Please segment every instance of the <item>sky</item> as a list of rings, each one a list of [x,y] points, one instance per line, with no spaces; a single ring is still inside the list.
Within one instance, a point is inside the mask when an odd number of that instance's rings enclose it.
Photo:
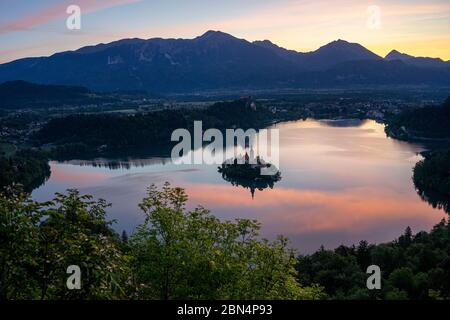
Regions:
[[[393,49],[416,56],[438,57],[450,61],[450,0],[257,0],[32,0],[0,0],[0,63],[31,56],[47,56],[57,52],[77,49],[84,46],[105,43],[124,38],[194,38],[209,30],[219,30],[250,41],[268,39],[282,47],[304,52],[315,50],[325,44],[338,39],[359,43],[383,57]],[[68,5],[77,5],[81,10],[81,29],[72,30],[67,28],[66,22],[70,15],[66,12]]]

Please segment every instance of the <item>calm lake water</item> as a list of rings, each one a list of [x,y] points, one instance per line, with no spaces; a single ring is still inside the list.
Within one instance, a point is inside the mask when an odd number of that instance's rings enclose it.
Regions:
[[[105,199],[113,204],[108,212],[109,218],[118,220],[115,227],[118,231],[125,230],[130,234],[144,218],[137,205],[144,196],[146,187],[153,183],[161,185],[166,181],[187,189],[190,208],[200,205],[210,209],[216,216],[223,219],[245,218],[258,219],[262,224],[262,235],[270,239],[281,233],[289,237],[293,246],[303,253],[309,253],[323,245],[327,248],[334,248],[342,244],[349,245],[364,240],[377,243],[390,241],[398,237],[408,225],[416,232],[429,229],[446,215],[442,210],[434,209],[426,203],[416,194],[411,177],[414,164],[422,158],[417,154],[423,150],[423,146],[397,141],[386,137],[383,125],[370,120],[317,121],[307,120],[277,124],[273,127],[280,128],[280,168],[282,180],[276,183],[273,189],[257,190],[253,199],[249,189],[232,185],[223,179],[216,166],[179,166],[164,158],[130,159],[111,165],[107,159],[88,161],[51,162],[52,175],[45,184],[33,192],[33,198],[42,201],[51,199],[54,193],[69,188],[78,188],[82,193]]]

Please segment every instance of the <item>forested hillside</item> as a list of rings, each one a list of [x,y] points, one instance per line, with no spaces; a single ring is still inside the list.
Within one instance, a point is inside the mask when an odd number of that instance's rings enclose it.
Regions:
[[[194,121],[202,121],[203,129],[212,128],[224,129],[229,128],[260,128],[269,124],[272,118],[267,110],[250,108],[251,99],[241,99],[236,101],[216,103],[205,110],[167,110],[126,116],[106,114],[96,115],[87,115],[83,114],[53,119],[48,122],[34,137],[35,141],[40,145],[50,143],[59,147],[55,150],[56,154],[62,155],[71,152],[85,153],[94,152],[100,147],[104,150],[117,150],[134,147],[166,147],[171,144],[171,134],[175,129],[184,128],[193,131]]]
[[[445,139],[450,140],[450,97],[440,106],[432,106],[405,111],[389,119],[386,128],[386,132],[392,137],[403,140],[439,139]]]

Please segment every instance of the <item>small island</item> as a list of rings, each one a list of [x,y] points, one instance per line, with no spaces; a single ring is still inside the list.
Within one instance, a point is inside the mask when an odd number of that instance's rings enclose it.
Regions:
[[[275,183],[281,180],[281,174],[276,166],[263,160],[260,156],[253,157],[253,151],[250,151],[250,157],[247,151],[244,156],[226,160],[218,169],[224,179],[225,180],[236,186],[241,186],[250,190],[253,199],[257,189],[261,191],[267,188],[271,188],[272,189]]]

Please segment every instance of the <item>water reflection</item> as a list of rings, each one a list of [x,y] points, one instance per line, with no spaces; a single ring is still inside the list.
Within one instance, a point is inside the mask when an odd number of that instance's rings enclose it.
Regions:
[[[429,229],[447,214],[442,210],[434,209],[418,197],[411,179],[413,166],[421,159],[422,146],[394,140],[386,137],[383,126],[373,121],[363,121],[355,126],[330,125],[326,122],[309,120],[278,124],[274,127],[280,128],[280,170],[284,178],[273,187],[253,186],[241,181],[225,181],[217,171],[217,166],[177,166],[167,160],[151,158],[132,162],[128,165],[105,165],[101,162],[51,162],[52,175],[46,184],[33,192],[33,197],[38,200],[49,200],[53,193],[71,187],[78,187],[81,192],[104,198],[114,204],[108,212],[110,219],[117,219],[116,230],[126,229],[129,234],[144,219],[137,205],[144,196],[146,187],[152,183],[161,184],[165,181],[185,188],[189,196],[189,209],[202,204],[221,219],[247,218],[257,219],[263,224],[262,235],[271,239],[281,233],[290,238],[294,246],[303,252],[310,252],[319,248],[322,244],[327,248],[356,243],[363,239],[377,243],[392,240],[400,235],[408,225],[415,232]],[[251,188],[257,191],[254,200],[250,197]]]
[[[253,199],[254,199],[256,190],[262,191],[268,188],[272,189],[277,181],[281,180],[281,178],[275,180],[269,179],[255,179],[241,178],[228,175],[226,173],[222,173],[222,178],[226,181],[230,182],[234,186],[238,187],[242,187],[249,190]]]
[[[170,158],[154,157],[155,158],[143,159],[135,159],[131,158],[125,159],[111,159],[99,158],[91,160],[75,160],[61,161],[58,163],[70,164],[72,165],[85,166],[97,168],[107,168],[111,170],[125,169],[128,170],[134,167],[145,167],[151,165],[164,165],[171,162]]]
[[[366,123],[366,120],[358,119],[347,119],[337,120],[333,120],[329,119],[331,120],[320,120],[320,122],[326,124],[327,126],[334,127],[357,127],[361,126]]]

